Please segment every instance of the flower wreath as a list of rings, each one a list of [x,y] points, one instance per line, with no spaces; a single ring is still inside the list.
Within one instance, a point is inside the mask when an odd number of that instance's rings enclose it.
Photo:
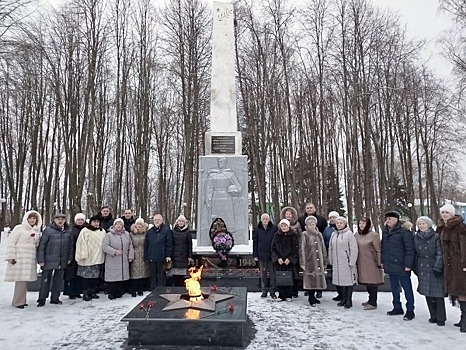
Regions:
[[[232,236],[230,232],[228,232],[225,223],[222,218],[218,218],[213,221],[210,230],[210,237],[212,242],[212,246],[222,261],[227,261],[228,252],[232,249],[234,245],[234,241]]]

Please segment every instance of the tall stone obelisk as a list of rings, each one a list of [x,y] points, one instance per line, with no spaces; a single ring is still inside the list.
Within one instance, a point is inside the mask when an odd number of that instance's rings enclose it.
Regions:
[[[234,16],[234,8],[232,2],[213,2],[212,62],[210,130],[205,136],[206,155],[199,158],[198,207],[197,235],[198,247],[211,247],[209,232],[212,221],[219,216],[225,221],[227,228],[233,235],[236,247],[233,251],[246,250],[249,243],[248,206],[248,183],[247,156],[242,155],[242,142],[241,135],[237,127],[235,72],[236,57],[235,53]],[[240,249],[240,245],[247,246]]]

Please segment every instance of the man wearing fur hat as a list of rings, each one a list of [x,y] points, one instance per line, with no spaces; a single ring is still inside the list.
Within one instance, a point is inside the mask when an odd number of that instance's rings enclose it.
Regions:
[[[409,321],[415,317],[414,310],[414,297],[410,275],[415,263],[415,257],[414,238],[411,232],[402,227],[400,220],[400,214],[395,211],[390,211],[385,214],[385,225],[382,232],[382,240],[381,244],[382,256],[382,266],[387,274],[389,275],[393,300],[393,309],[386,314],[389,315],[403,315],[404,313],[400,298],[400,285],[404,292],[407,303],[406,304],[407,310],[403,320]]]
[[[440,212],[441,218],[438,223],[437,231],[440,235],[444,264],[444,272],[445,290],[451,296],[453,300],[458,299],[461,310],[461,317],[460,321],[454,325],[461,328],[459,332],[466,333],[466,228],[463,217],[459,215],[455,215],[455,209],[452,204],[447,204],[440,208]]]

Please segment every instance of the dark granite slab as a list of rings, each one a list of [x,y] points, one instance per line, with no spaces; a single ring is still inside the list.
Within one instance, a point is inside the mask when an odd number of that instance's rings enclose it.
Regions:
[[[121,321],[128,322],[128,345],[133,346],[170,345],[197,346],[242,346],[243,340],[243,328],[247,319],[247,288],[241,287],[219,287],[215,290],[208,288],[202,288],[202,293],[208,297],[208,302],[211,294],[215,308],[214,311],[192,307],[170,309],[170,304],[173,304],[175,297],[167,298],[167,294],[182,295],[186,293],[185,287],[158,287],[153,291],[140,303],[133,308]],[[153,304],[151,309],[147,310],[148,302]]]

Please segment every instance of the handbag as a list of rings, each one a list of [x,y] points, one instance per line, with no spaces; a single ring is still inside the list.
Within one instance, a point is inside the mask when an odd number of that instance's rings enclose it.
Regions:
[[[293,278],[292,271],[276,271],[275,274],[276,286],[281,287],[286,287],[293,286]]]

